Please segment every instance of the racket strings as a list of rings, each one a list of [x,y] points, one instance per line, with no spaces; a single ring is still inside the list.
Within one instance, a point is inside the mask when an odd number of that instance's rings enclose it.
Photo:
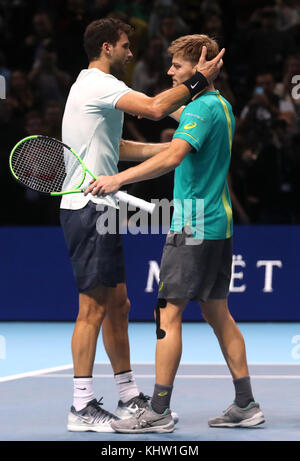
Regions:
[[[13,171],[21,182],[28,187],[37,191],[47,193],[62,191],[66,176],[66,172],[65,163],[66,159],[70,153],[61,143],[51,138],[39,137],[38,138],[28,139],[19,145],[14,152],[11,163]],[[80,173],[76,175],[76,178],[72,177],[72,182],[75,187],[79,185],[82,177],[82,167]],[[70,188],[73,184],[69,184]],[[72,155],[74,159],[76,158]]]

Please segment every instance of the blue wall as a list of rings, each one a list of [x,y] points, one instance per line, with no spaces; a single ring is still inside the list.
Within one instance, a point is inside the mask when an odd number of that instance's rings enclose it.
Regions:
[[[56,227],[7,227],[0,229],[1,253],[0,267],[1,293],[0,320],[75,320],[78,308],[77,293],[67,252],[61,229]],[[300,321],[300,280],[299,259],[300,226],[270,226],[266,227],[254,226],[235,226],[233,274],[229,299],[231,312],[237,321]],[[132,306],[131,311],[131,320],[145,321],[153,319],[153,310],[156,304],[158,271],[165,235],[123,235],[127,272],[128,291]],[[184,314],[184,320],[201,320],[198,303],[190,303]]]

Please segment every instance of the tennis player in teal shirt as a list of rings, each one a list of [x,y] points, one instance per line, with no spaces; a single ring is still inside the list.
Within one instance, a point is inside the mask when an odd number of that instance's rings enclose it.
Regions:
[[[166,239],[161,262],[158,301],[156,309],[157,338],[156,353],[156,382],[151,403],[129,419],[111,423],[114,430],[125,433],[172,432],[175,428],[170,409],[171,394],[182,351],[181,329],[183,311],[190,300],[199,301],[203,317],[213,329],[233,379],[235,396],[232,404],[219,416],[209,419],[208,424],[212,427],[252,427],[264,422],[264,416],[259,405],[254,399],[249,374],[244,339],[228,308],[228,298],[231,275],[232,253],[232,210],[227,180],[235,122],[231,106],[211,84],[190,103],[172,115],[180,123],[168,148],[137,166],[110,177],[105,176],[97,179],[87,191],[93,194],[107,194],[115,192],[123,185],[160,176],[175,169],[174,193],[174,211],[171,227]],[[213,59],[219,52],[217,42],[205,35],[188,35],[175,40],[169,48],[172,59],[172,65],[168,72],[175,87],[195,74],[195,67],[204,46],[207,51],[207,59]],[[198,400],[201,412],[201,394]],[[191,88],[197,85],[196,80]]]
[[[185,140],[190,144],[192,150],[182,161],[175,171],[175,183],[174,191],[175,207],[171,229],[180,231],[186,224],[182,211],[184,207],[184,200],[193,199],[203,199],[204,222],[202,231],[197,229],[196,212],[192,215],[192,227],[206,240],[213,240],[226,239],[232,236],[232,211],[230,197],[226,178],[230,162],[231,145],[234,131],[235,121],[230,104],[220,95],[219,91],[207,91],[201,96],[189,103],[182,113],[179,126],[173,137]]]

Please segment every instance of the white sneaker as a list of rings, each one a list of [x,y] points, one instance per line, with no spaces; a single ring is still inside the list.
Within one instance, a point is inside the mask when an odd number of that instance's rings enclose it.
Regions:
[[[118,420],[114,415],[107,411],[101,408],[102,402],[101,404],[102,398],[98,401],[94,399],[88,403],[87,406],[79,411],[75,410],[73,405],[68,416],[68,420],[67,429],[70,431],[84,431],[107,432],[114,432],[111,426],[111,422]]]

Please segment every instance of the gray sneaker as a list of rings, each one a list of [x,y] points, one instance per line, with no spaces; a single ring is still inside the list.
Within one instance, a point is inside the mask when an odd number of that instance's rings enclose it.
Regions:
[[[150,400],[150,396],[145,395],[141,392],[139,395],[129,400],[128,402],[124,403],[120,400],[117,407],[115,411],[115,415],[120,419],[127,419],[133,416],[139,408],[144,408],[149,406],[148,400]],[[171,410],[171,415],[176,425],[179,419],[178,414]]]
[[[149,407],[139,408],[133,416],[127,419],[113,421],[111,426],[116,432],[127,433],[143,433],[154,432],[158,433],[173,432],[174,428],[174,421],[171,414],[171,412],[168,408],[163,414],[159,414],[155,412]]]
[[[233,402],[223,413],[221,416],[209,419],[208,422],[209,426],[214,427],[250,427],[258,425],[264,423],[265,419],[263,414],[258,403],[254,402],[250,402],[248,406],[244,408],[239,407]]]
[[[148,401],[150,400],[150,397],[141,393],[140,394],[134,397],[128,401],[129,402],[124,403],[120,400],[119,399],[118,405],[115,411],[115,415],[120,419],[127,419],[131,417],[136,413],[138,409],[148,407],[149,405]]]
[[[75,410],[73,405],[68,416],[68,420],[67,429],[70,431],[81,431],[108,432],[114,432],[111,426],[112,421],[117,419],[114,415],[107,411],[101,408],[102,402],[101,404],[102,398],[98,401],[94,399],[88,403],[86,407],[79,411]]]

